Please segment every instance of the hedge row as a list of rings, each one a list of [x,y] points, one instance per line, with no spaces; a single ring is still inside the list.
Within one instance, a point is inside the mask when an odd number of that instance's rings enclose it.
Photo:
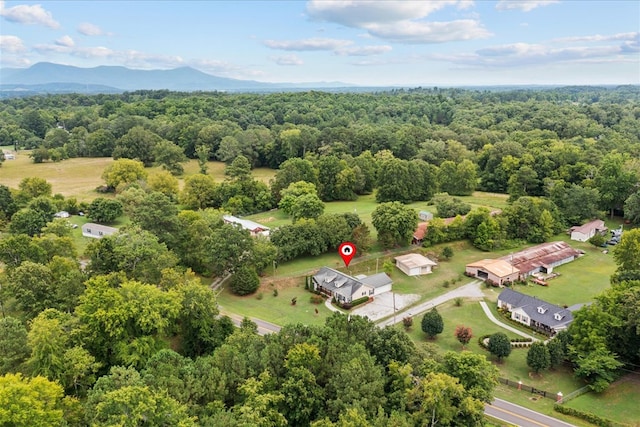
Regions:
[[[530,346],[534,341],[530,338],[519,337],[521,338],[514,338],[510,340],[512,348],[519,348],[523,347],[525,348]],[[492,336],[490,334],[486,334],[478,337],[478,342],[479,346],[485,349],[488,349],[487,345],[483,342]]]
[[[345,303],[341,305],[345,309],[350,309],[358,305],[365,303],[369,301],[369,296],[364,296],[366,297],[359,298],[355,300],[354,300],[350,303]]]
[[[554,406],[554,410],[563,414],[574,416],[601,427],[614,427],[615,425],[612,421],[589,412],[582,411],[569,407],[561,405],[556,403]]]

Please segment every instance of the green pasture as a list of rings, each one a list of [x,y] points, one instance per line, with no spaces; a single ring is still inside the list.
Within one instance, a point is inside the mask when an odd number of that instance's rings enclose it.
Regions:
[[[628,374],[628,375],[610,385],[608,389],[601,393],[590,392],[580,396],[568,402],[566,405],[579,410],[596,414],[626,426],[631,426],[636,427],[640,425],[640,388],[640,380],[638,372]]]

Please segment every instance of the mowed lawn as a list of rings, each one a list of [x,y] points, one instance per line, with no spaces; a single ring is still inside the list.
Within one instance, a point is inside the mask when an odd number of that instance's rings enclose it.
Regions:
[[[332,314],[323,304],[312,304],[310,300],[312,293],[304,289],[304,280],[299,278],[294,285],[290,283],[288,287],[283,288],[279,286],[263,285],[256,294],[240,297],[233,295],[226,286],[218,296],[218,301],[222,313],[232,313],[268,321],[281,326],[288,324],[294,324],[299,323],[309,325],[324,325],[325,319]],[[277,297],[272,291],[279,287]],[[296,298],[296,305],[291,304],[292,298]]]
[[[580,396],[568,402],[567,406],[587,412],[591,412],[624,425],[636,427],[640,425],[640,371],[628,374],[624,377],[610,385],[608,389],[601,393],[590,392]]]

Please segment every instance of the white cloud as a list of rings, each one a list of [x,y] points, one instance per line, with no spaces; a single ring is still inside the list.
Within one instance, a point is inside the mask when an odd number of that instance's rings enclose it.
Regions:
[[[600,35],[582,36],[568,37],[551,40],[554,42],[595,42],[618,41],[620,40],[625,41],[633,41],[637,42],[640,41],[640,32],[630,32],[626,33],[619,33],[611,35]]]
[[[0,35],[0,51],[8,53],[20,53],[26,50],[22,40],[19,37],[11,35]]]
[[[103,35],[105,34],[101,28],[93,24],[85,22],[86,23],[82,23],[78,26],[77,31],[81,34],[87,36],[98,36]]]
[[[280,41],[274,40],[266,40],[263,42],[268,48],[291,51],[321,51],[325,50],[332,51],[352,44],[353,42],[346,40],[322,38],[309,38],[311,39],[293,40],[284,40]]]
[[[352,1],[346,0],[340,1],[312,0],[307,3],[307,12],[311,19],[322,21],[334,22],[348,27],[366,29],[369,35],[398,43],[419,44],[441,43],[451,41],[467,40],[490,37],[491,33],[485,29],[477,18],[443,22],[431,22],[424,19],[432,13],[447,7],[455,6],[459,9],[467,9],[474,5],[473,1],[467,0],[413,1]]]
[[[73,40],[70,36],[66,35],[56,40],[55,43],[56,45],[68,47],[73,47],[75,44],[74,40]]]
[[[19,5],[9,8],[4,8],[4,1],[0,5],[0,16],[3,16],[7,21],[23,24],[31,24],[42,25],[54,29],[60,28],[60,24],[54,20],[52,14],[44,9],[41,5]]]
[[[496,9],[501,11],[508,10],[520,10],[524,12],[528,12],[539,7],[541,7],[557,3],[559,3],[559,0],[499,0],[496,5]]]
[[[279,65],[288,66],[298,66],[304,64],[303,60],[293,53],[288,55],[284,55],[270,58],[274,62]]]
[[[440,43],[452,41],[469,40],[490,37],[491,33],[481,26],[479,22],[475,20],[455,20],[457,21],[439,22],[427,22],[405,21],[392,24],[382,25],[370,25],[368,29],[371,34],[377,37],[400,43],[414,44],[431,43]]]
[[[624,57],[627,52],[619,45],[564,47],[555,47],[539,44],[515,43],[480,49],[473,53],[468,53],[448,55],[430,55],[430,58],[473,67],[482,67],[495,68],[529,66],[533,65],[544,66],[549,64],[569,62],[579,63],[608,62],[628,62],[629,59]]]
[[[467,7],[469,3],[455,0],[433,1],[393,1],[331,0],[312,0],[307,3],[306,11],[312,19],[322,21],[335,22],[350,27],[363,28],[370,24],[381,24],[421,18],[425,17],[431,13],[451,5],[461,4]]]
[[[342,48],[335,50],[336,55],[347,56],[366,56],[379,55],[391,51],[393,47],[386,45],[379,45],[375,46],[351,47]]]

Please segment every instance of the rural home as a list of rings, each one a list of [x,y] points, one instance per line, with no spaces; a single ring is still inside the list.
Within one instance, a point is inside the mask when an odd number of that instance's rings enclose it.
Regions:
[[[413,276],[433,273],[432,272],[432,267],[437,266],[437,263],[422,255],[414,253],[411,253],[396,257],[395,256],[396,266],[408,276]]]
[[[559,241],[540,244],[506,256],[499,258],[508,262],[520,271],[520,280],[524,279],[534,274],[539,273],[550,274],[553,270],[556,267],[574,260],[584,253],[572,248],[565,242]]]
[[[55,219],[56,218],[69,218],[70,216],[69,212],[65,211],[60,211],[54,214]]]
[[[105,236],[111,235],[119,231],[117,228],[107,226],[99,224],[93,223],[87,223],[82,226],[82,235],[86,237],[97,238],[101,238]]]
[[[328,267],[322,267],[312,278],[314,290],[325,294],[336,299],[340,303],[350,303],[354,300],[367,296],[370,297],[391,291],[392,287],[392,279],[385,273],[380,273],[369,276],[361,276],[353,277]]]
[[[8,151],[3,151],[4,156],[5,160],[15,160],[16,156],[15,153]]]
[[[470,276],[479,278],[496,284],[500,286],[506,283],[511,283],[518,279],[520,275],[520,270],[516,268],[506,261],[499,259],[483,259],[466,265],[466,274]]]
[[[506,310],[511,313],[511,319],[523,324],[542,331],[553,336],[558,332],[566,329],[573,320],[572,310],[561,307],[507,288],[502,291],[498,298],[498,308]]]
[[[223,218],[224,222],[227,223],[237,225],[246,230],[248,230],[253,237],[259,236],[263,236],[268,237],[270,232],[270,228],[250,220],[238,218],[234,216],[228,215],[224,215]]]
[[[428,221],[433,219],[434,217],[433,213],[432,213],[428,211],[420,211],[418,215],[420,220],[423,221]]]
[[[428,224],[428,222],[420,222],[415,230],[412,239],[412,244],[414,244],[421,245],[425,236]]]
[[[604,221],[598,219],[598,220],[591,221],[583,225],[571,227],[570,232],[571,240],[579,241],[584,242],[588,240],[592,237],[597,234],[605,234],[608,229],[605,225]]]

